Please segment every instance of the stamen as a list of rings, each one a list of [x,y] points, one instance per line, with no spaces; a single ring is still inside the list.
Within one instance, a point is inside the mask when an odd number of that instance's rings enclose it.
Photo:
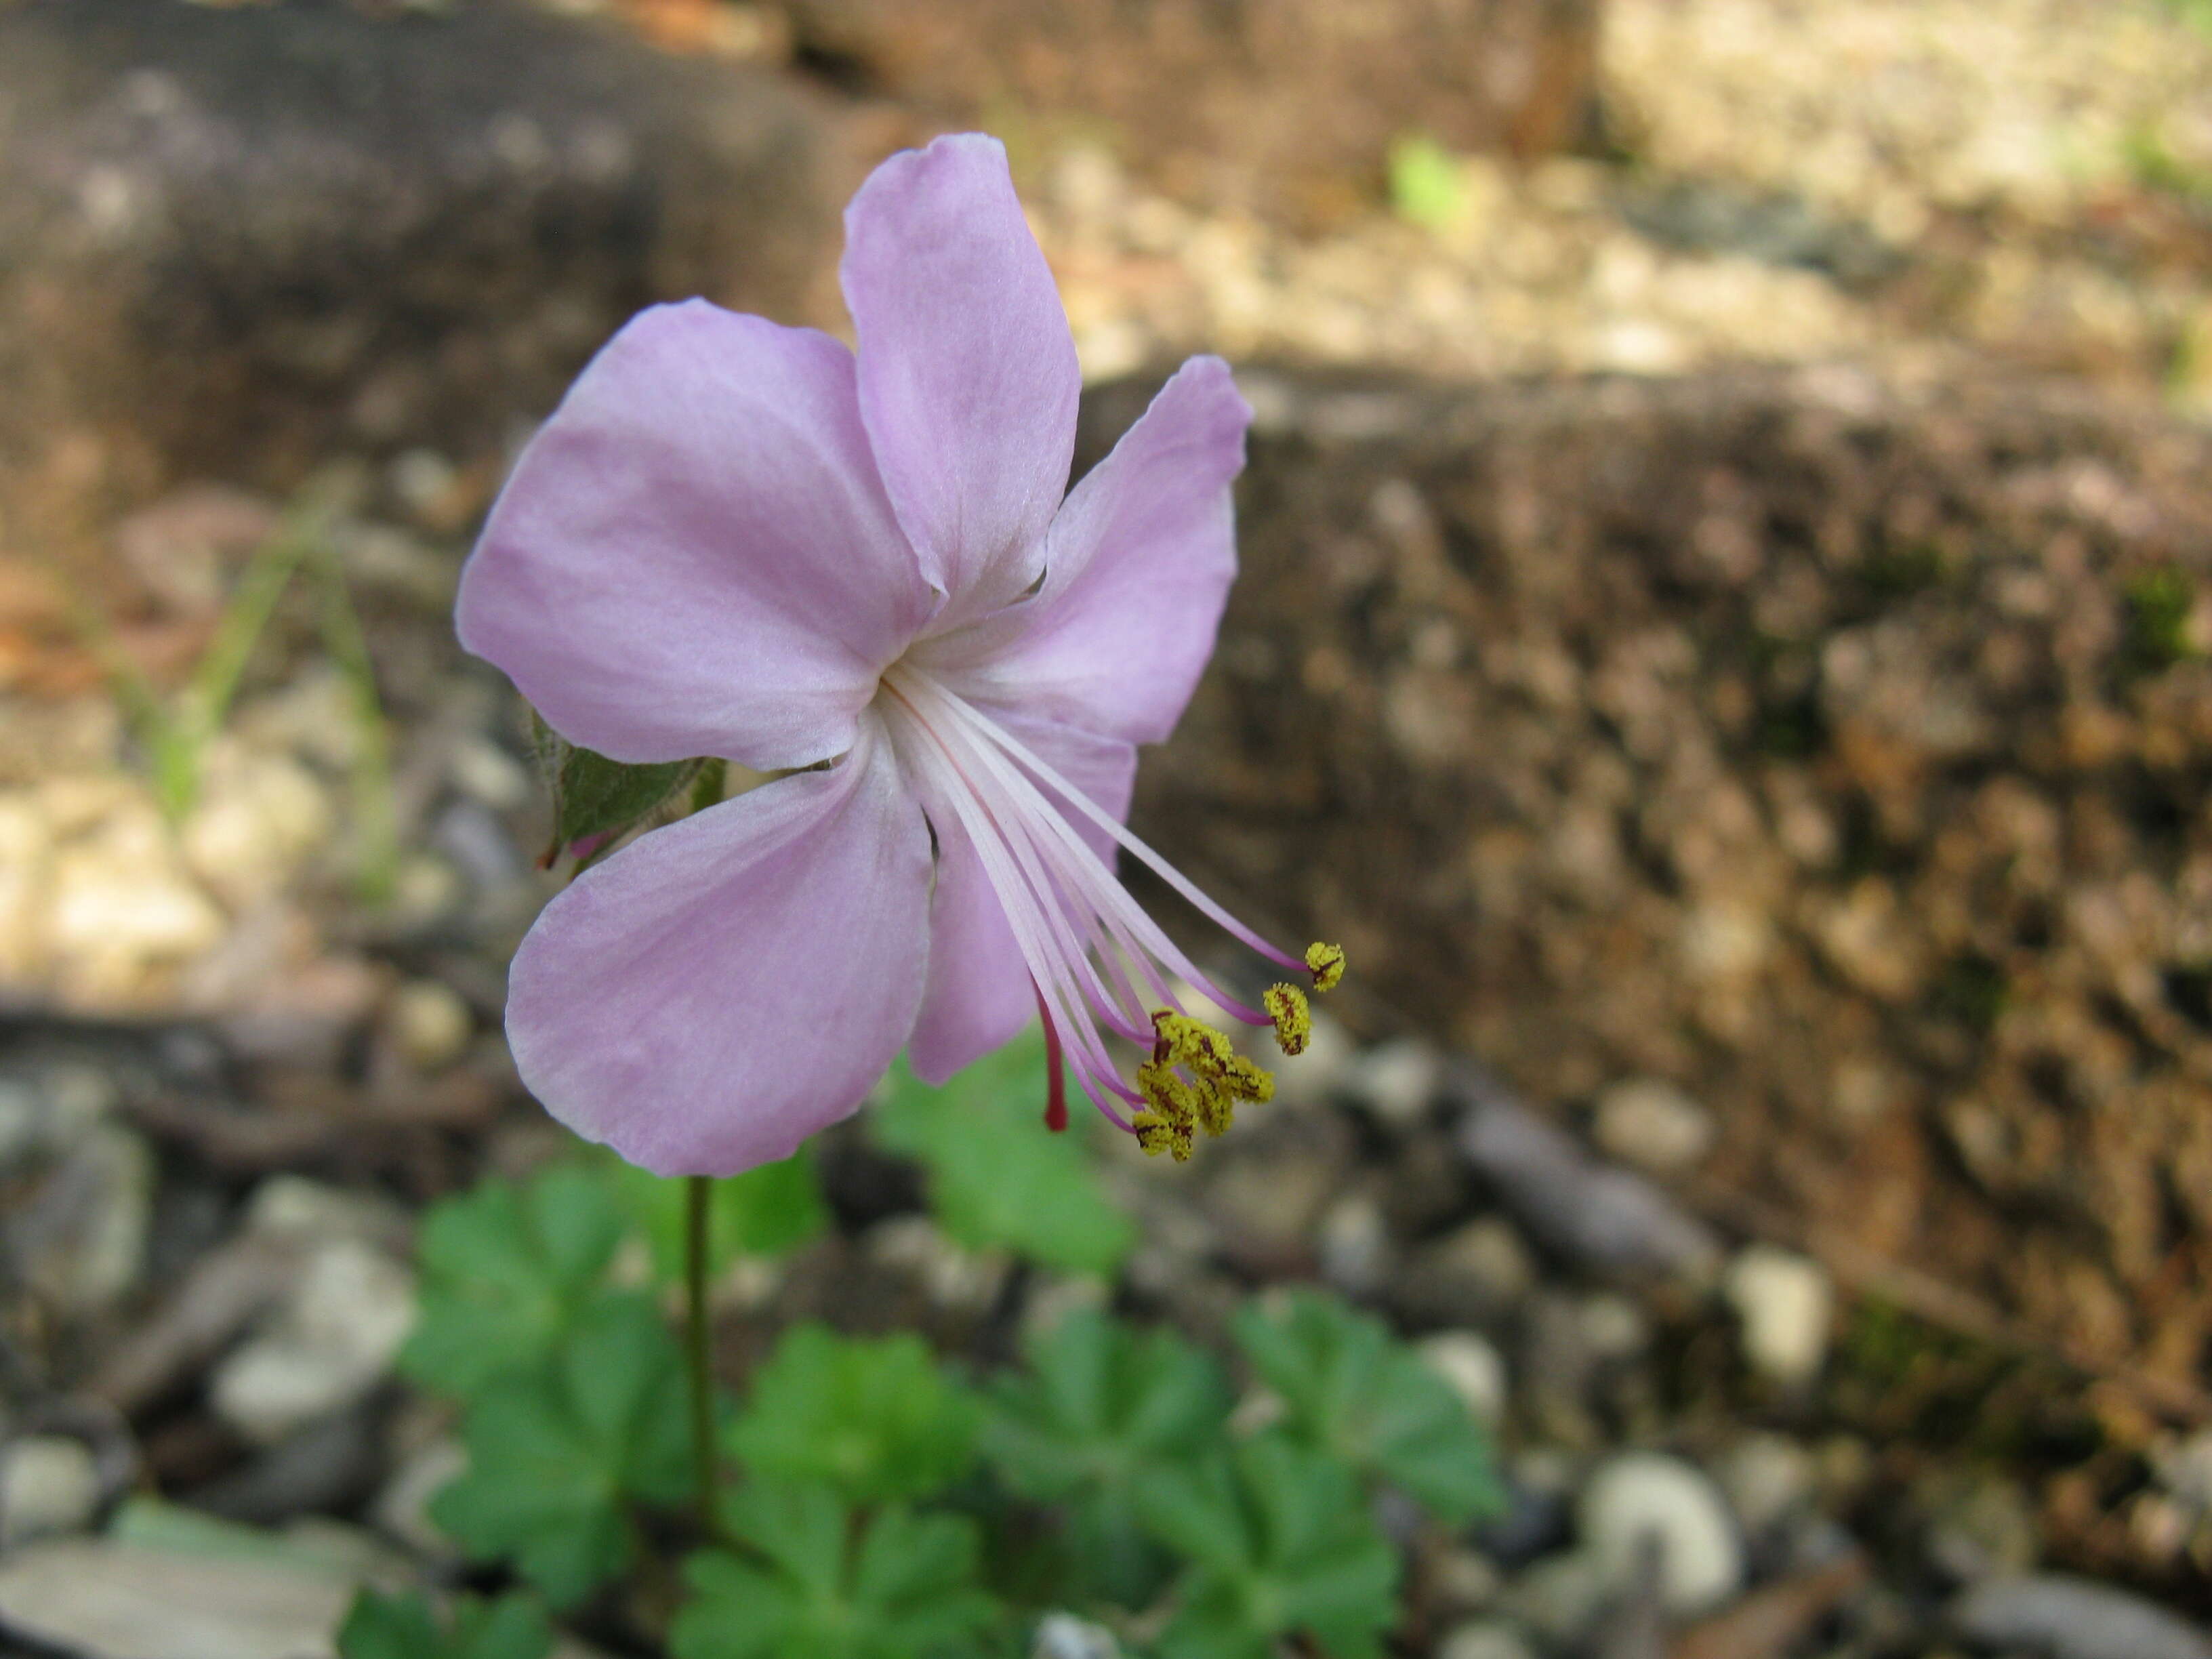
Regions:
[[[1310,1007],[1304,993],[1289,983],[1277,983],[1263,994],[1262,1002],[1273,1017],[1278,1043],[1286,1055],[1295,1056],[1304,1052],[1311,1032]]]
[[[1269,945],[1222,909],[1067,781],[991,720],[923,674],[901,664],[884,676],[883,689],[933,813],[948,809],[971,842],[1028,968],[1048,1047],[1048,1127],[1066,1127],[1066,1068],[1106,1117],[1135,1135],[1146,1152],[1188,1159],[1198,1132],[1218,1136],[1231,1127],[1237,1105],[1272,1100],[1276,1085],[1270,1072],[1238,1053],[1224,1032],[1183,1012],[1170,975],[1244,1024],[1271,1026],[1285,1054],[1301,1053],[1311,1031],[1305,994],[1287,982],[1270,988],[1258,1009],[1243,1007],[1203,975],[1113,876],[1111,851],[1101,851],[1078,825],[1085,817],[1156,872],[1210,919],[1263,956],[1328,990],[1341,981],[1345,956],[1340,946],[1315,943],[1299,962]],[[1109,1058],[1101,1031],[1112,1031],[1147,1048],[1131,1087]],[[1162,1005],[1148,1010],[1137,986],[1146,984]],[[1125,1119],[1115,1102],[1139,1109]]]
[[[1069,1122],[1066,1096],[1063,1057],[1059,1033],[1042,992],[1032,977],[1032,985],[1044,1036],[1048,1094],[1043,1123],[1048,1132],[1060,1133],[1066,1131]]]
[[[1342,945],[1316,942],[1309,945],[1305,953],[1305,963],[1312,974],[1315,990],[1322,993],[1332,991],[1341,981],[1346,964]]]

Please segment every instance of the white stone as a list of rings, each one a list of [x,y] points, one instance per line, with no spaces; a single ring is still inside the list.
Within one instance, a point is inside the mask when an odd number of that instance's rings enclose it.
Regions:
[[[33,798],[23,793],[0,794],[0,981],[21,985],[43,969],[48,948],[47,934],[52,840],[50,825]]]
[[[1323,1215],[1316,1238],[1322,1275],[1334,1285],[1352,1296],[1364,1296],[1378,1290],[1389,1274],[1391,1255],[1388,1226],[1380,1206],[1370,1194],[1355,1192],[1336,1200]]]
[[[170,833],[149,802],[120,813],[83,840],[63,848],[54,859],[48,934],[55,974],[64,997],[82,1006],[121,1006],[143,1000],[156,986],[154,975],[210,950],[223,936],[223,915],[184,871]]]
[[[1657,1175],[1675,1174],[1694,1168],[1711,1149],[1716,1127],[1710,1112],[1674,1084],[1656,1078],[1635,1078],[1617,1083],[1605,1090],[1597,1101],[1593,1135],[1601,1149],[1614,1158]]]
[[[101,1492],[96,1462],[85,1443],[70,1436],[27,1436],[9,1444],[0,1464],[0,1547],[13,1549],[33,1539],[84,1530],[94,1517]]]
[[[1752,1432],[1735,1443],[1720,1458],[1714,1472],[1742,1526],[1751,1534],[1765,1534],[1810,1498],[1818,1480],[1814,1455],[1796,1442],[1778,1433]]]
[[[1534,1659],[1534,1651],[1528,1641],[1512,1624],[1501,1619],[1482,1618],[1459,1624],[1446,1633],[1434,1650],[1437,1659]]]
[[[434,1559],[458,1554],[456,1547],[428,1516],[429,1501],[467,1468],[467,1452],[459,1441],[449,1437],[434,1440],[403,1462],[376,1495],[370,1510],[370,1517],[382,1532],[423,1557]]]
[[[433,980],[416,980],[397,987],[387,1000],[382,1015],[383,1026],[398,1052],[421,1072],[436,1072],[453,1063],[465,1053],[475,1032],[475,1018],[467,1003],[448,986]]]
[[[216,1413],[251,1441],[267,1445],[364,1397],[383,1378],[415,1319],[414,1282],[412,1273],[388,1255],[356,1239],[337,1239],[316,1249],[268,1331],[241,1346],[216,1366],[210,1393]]]
[[[228,902],[238,908],[280,891],[332,831],[332,811],[322,787],[306,769],[287,757],[248,754],[234,747],[220,750],[208,771],[201,798],[185,821],[182,837],[185,857],[194,874]]]
[[[354,1594],[356,1585],[347,1577],[305,1571],[296,1563],[226,1559],[216,1571],[204,1555],[88,1540],[63,1540],[38,1544],[0,1559],[0,1618],[9,1630],[85,1659],[332,1659],[334,1633]]]
[[[1120,1659],[1122,1651],[1114,1633],[1107,1628],[1061,1611],[1046,1613],[1038,1622],[1032,1640],[1029,1659]]]
[[[1494,1427],[1503,1418],[1510,1400],[1509,1370],[1502,1354],[1487,1338],[1472,1330],[1437,1333],[1420,1340],[1416,1348],[1424,1362],[1455,1391],[1477,1422]]]
[[[1742,1547],[1724,1497],[1709,1476],[1683,1460],[1652,1451],[1615,1455],[1597,1469],[1578,1498],[1577,1510],[1580,1540],[1596,1559],[1608,1589],[1620,1594],[1638,1582],[1647,1550],[1656,1552],[1661,1596],[1670,1611],[1684,1617],[1711,1609],[1733,1597],[1742,1585],[1745,1566]]]
[[[1441,1072],[1441,1061],[1431,1046],[1416,1038],[1403,1037],[1389,1040],[1358,1055],[1345,1070],[1341,1085],[1344,1092],[1388,1125],[1401,1128],[1413,1127],[1423,1119],[1433,1102]]]
[[[1832,1284],[1826,1269],[1812,1259],[1765,1244],[1747,1246],[1731,1263],[1724,1278],[1724,1294],[1739,1319],[1743,1356],[1754,1370],[1787,1387],[1802,1387],[1819,1374],[1826,1356],[1834,1300]]]

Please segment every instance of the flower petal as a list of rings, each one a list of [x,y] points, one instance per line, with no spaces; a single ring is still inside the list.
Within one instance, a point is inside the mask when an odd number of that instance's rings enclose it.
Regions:
[[[908,1060],[922,1080],[935,1085],[1013,1037],[1036,1013],[1030,976],[1000,905],[967,834],[949,808],[929,809],[939,848],[936,889],[932,906],[928,987],[908,1044]],[[1117,819],[1127,818],[1137,758],[1133,746],[1075,729],[994,715],[1017,737]],[[1117,853],[1114,842],[1091,823],[1071,813],[1070,818],[1110,871]]]
[[[860,417],[852,356],[834,339],[693,301],[641,313],[599,354],[521,457],[463,574],[456,618],[464,645],[502,668],[561,735],[623,762],[653,762],[714,754],[763,769],[809,764],[845,750],[879,675],[930,614],[934,600],[890,509]]]
[[[1236,562],[1231,484],[1244,464],[1244,435],[1252,415],[1220,359],[1201,356],[1186,362],[1107,457],[1077,484],[1050,529],[1044,585],[1034,599],[959,634],[922,641],[916,658],[978,707],[1016,707],[1135,744],[1164,741],[1173,729],[1211,653]]]
[[[550,903],[515,956],[509,987],[507,1034],[523,1081],[555,1115],[580,1134],[658,1174],[730,1174],[789,1155],[806,1136],[853,1111],[905,1042],[922,994],[927,954],[928,830],[873,715],[862,720],[854,751],[835,769],[794,774],[645,836],[586,873]]]
[[[958,135],[893,155],[877,168],[848,206],[842,284],[858,334],[860,402],[878,464],[908,538],[948,599],[948,619],[982,614],[1026,591],[1042,564],[1043,535],[1067,487],[1080,380],[1072,337],[1049,269],[1024,221],[1000,143],[982,135]]]

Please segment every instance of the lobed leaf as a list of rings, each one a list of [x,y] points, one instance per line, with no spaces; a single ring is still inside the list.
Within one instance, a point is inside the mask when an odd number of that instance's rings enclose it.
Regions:
[[[973,1249],[1006,1249],[1044,1265],[1071,1272],[1111,1273],[1128,1255],[1136,1237],[1131,1221],[1106,1197],[1077,1133],[1046,1132],[1041,1123],[1047,1089],[1042,1038],[1032,1034],[973,1064],[936,1090],[920,1083],[902,1060],[892,1071],[889,1095],[869,1115],[870,1132],[887,1147],[917,1158],[927,1170],[931,1211],[948,1237]]]
[[[550,1356],[532,1369],[509,1373],[473,1403],[463,1424],[468,1468],[431,1501],[431,1518],[478,1559],[508,1557],[556,1607],[570,1607],[629,1566],[635,1546],[629,1511],[632,1502],[674,1503],[686,1491],[690,1437],[680,1358],[674,1340],[650,1301],[636,1296],[611,1296],[590,1309]]]
[[[1234,1334],[1255,1370],[1285,1403],[1285,1431],[1368,1476],[1389,1480],[1447,1525],[1457,1526],[1496,1508],[1502,1499],[1487,1435],[1452,1389],[1378,1320],[1322,1292],[1296,1291],[1270,1305],[1248,1304],[1234,1318]]]
[[[771,1357],[755,1372],[750,1400],[726,1434],[727,1449],[755,1474],[825,1482],[856,1504],[926,1496],[957,1482],[973,1464],[981,1409],[974,1394],[946,1375],[920,1337],[907,1332],[880,1339],[845,1338],[818,1324],[801,1324],[786,1332]]]
[[[696,1595],[678,1615],[670,1636],[673,1659],[921,1659],[935,1654],[967,1654],[1001,1614],[997,1603],[975,1585],[979,1553],[975,1525],[965,1516],[915,1513],[901,1505],[885,1506],[864,1522],[827,1482],[755,1479],[728,1498],[724,1516],[732,1535],[755,1553],[750,1559],[726,1551],[702,1551],[688,1560],[684,1572]]]
[[[1196,1465],[1169,1471],[1139,1488],[1138,1506],[1144,1522],[1162,1543],[1190,1562],[1177,1584],[1176,1611],[1158,1644],[1161,1659],[1269,1659],[1283,1639],[1297,1636],[1334,1659],[1372,1659],[1395,1617],[1399,1556],[1376,1528],[1350,1469],[1322,1453],[1271,1432]]]
[[[419,1593],[390,1595],[363,1588],[351,1607],[336,1639],[340,1659],[546,1659],[554,1644],[554,1632],[536,1602],[515,1593],[489,1602],[470,1596],[457,1600],[450,1631],[441,1631],[428,1601]]]
[[[496,1179],[434,1206],[424,1222],[418,1249],[421,1279],[419,1318],[398,1358],[403,1373],[426,1388],[470,1399],[503,1371],[532,1364],[549,1354],[597,1293],[622,1236],[623,1218],[602,1182],[583,1168],[563,1166],[549,1170],[522,1188]]]
[[[1105,1597],[1132,1606],[1146,1601],[1165,1578],[1170,1564],[1139,1526],[1134,1502],[1138,1490],[1158,1474],[1195,1459],[1223,1443],[1232,1397],[1225,1378],[1211,1358],[1169,1331],[1139,1331],[1094,1311],[1080,1310],[1025,1344],[1028,1372],[1003,1377],[994,1389],[982,1443],[1006,1486],[1022,1497],[1066,1505],[1069,1556],[1080,1576]]]

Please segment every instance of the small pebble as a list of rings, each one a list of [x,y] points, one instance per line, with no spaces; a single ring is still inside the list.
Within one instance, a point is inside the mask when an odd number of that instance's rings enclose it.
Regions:
[[[1037,1624],[1030,1651],[1030,1659],[1121,1659],[1121,1649],[1111,1630],[1064,1612],[1048,1613]]]
[[[2038,1656],[2038,1659],[2212,1659],[2212,1639],[2197,1627],[2140,1595],[2109,1584],[2063,1574],[1993,1577],[1965,1592],[1950,1607],[1950,1622],[1969,1641],[2001,1653]]]
[[[1754,1535],[1765,1535],[1813,1498],[1818,1475],[1813,1455],[1795,1442],[1778,1433],[1753,1432],[1735,1442],[1718,1460],[1714,1473],[1745,1530]]]
[[[1524,1636],[1509,1621],[1492,1617],[1471,1620],[1455,1626],[1444,1635],[1435,1649],[1437,1659],[1534,1659],[1534,1651]]]
[[[13,1549],[33,1539],[86,1530],[96,1513],[100,1495],[100,1480],[94,1455],[83,1442],[71,1437],[40,1434],[18,1439],[0,1454],[0,1547]]]
[[[1442,1064],[1434,1048],[1418,1038],[1402,1037],[1389,1040],[1361,1054],[1346,1068],[1340,1085],[1344,1095],[1393,1128],[1413,1127],[1426,1116],[1436,1098]]]
[[[450,1065],[465,1052],[475,1030],[474,1017],[466,1002],[448,986],[433,980],[413,980],[397,988],[387,1000],[383,1011],[383,1024],[395,1048],[419,1071],[431,1073]]]
[[[1338,1199],[1324,1213],[1318,1231],[1317,1247],[1323,1275],[1330,1284],[1352,1297],[1364,1297],[1379,1290],[1388,1278],[1393,1258],[1388,1229],[1381,1206],[1372,1194],[1354,1192]]]
[[[1417,1349],[1423,1361],[1450,1386],[1478,1423],[1494,1427],[1504,1417],[1510,1394],[1506,1363],[1497,1347],[1486,1338],[1473,1331],[1454,1331],[1433,1334],[1420,1340]]]
[[[1709,1153],[1717,1134],[1711,1114],[1677,1085],[1660,1079],[1635,1078],[1612,1085],[1598,1098],[1593,1132],[1597,1145],[1611,1157],[1657,1175],[1679,1174],[1694,1168]]]
[[[1619,1454],[1601,1465],[1581,1493],[1577,1508],[1579,1536],[1601,1566],[1608,1589],[1620,1593],[1635,1586],[1648,1540],[1656,1542],[1659,1555],[1661,1593],[1668,1609],[1679,1616],[1708,1611],[1731,1598],[1741,1588],[1745,1570],[1742,1547],[1723,1495],[1710,1477],[1689,1462],[1665,1454],[1640,1451]]]
[[[1723,1291],[1740,1323],[1741,1348],[1746,1360],[1753,1370],[1783,1386],[1798,1389],[1817,1377],[1826,1358],[1834,1302],[1832,1283],[1826,1269],[1813,1259],[1765,1244],[1753,1244],[1738,1255],[1727,1270]]]

